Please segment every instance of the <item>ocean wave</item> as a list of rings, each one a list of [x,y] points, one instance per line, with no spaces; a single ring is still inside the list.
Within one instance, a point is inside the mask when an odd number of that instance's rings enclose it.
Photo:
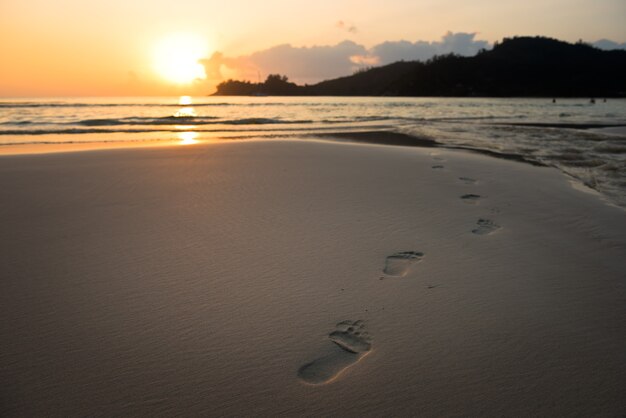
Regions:
[[[58,123],[60,122],[41,122],[30,120],[0,122],[0,125],[9,126],[40,126],[44,125],[57,126],[79,125],[80,126],[96,127],[101,126],[122,126],[126,125],[131,126],[158,126],[201,125],[213,125],[217,124],[232,125],[252,125],[283,124],[287,125],[298,124],[310,124],[314,123],[334,125],[335,124],[349,124],[363,122],[392,121],[403,121],[418,122],[423,119],[415,118],[389,117],[383,116],[370,116],[340,117],[332,119],[324,119],[320,120],[304,119],[293,120],[277,118],[257,118],[223,119],[212,116],[168,116],[164,117],[139,117],[86,119],[77,121]]]
[[[518,114],[520,115],[508,115],[504,116],[496,115],[469,116],[458,116],[444,117],[422,118],[421,120],[427,121],[434,122],[459,122],[482,121],[504,120],[521,119],[527,119],[529,116]],[[413,119],[415,120],[419,120],[421,119]]]
[[[24,135],[45,135],[68,134],[93,134],[106,133],[110,134],[119,133],[138,133],[159,132],[152,129],[115,129],[81,128],[68,128],[66,129],[40,129],[18,130],[0,130],[0,136],[5,135],[19,136]]]
[[[231,127],[199,128],[194,126],[178,125],[174,126],[163,125],[156,128],[143,127],[131,128],[112,128],[100,127],[86,128],[42,129],[0,130],[0,136],[56,135],[105,134],[126,134],[165,133],[163,134],[186,132],[211,133],[250,132],[250,136],[257,136],[261,133],[266,132],[294,132],[292,133],[326,131],[330,129],[337,129],[334,127],[309,125],[305,127],[300,127],[287,124],[255,124],[260,127],[257,129],[244,129],[236,128],[239,124],[236,123],[227,125]],[[374,129],[384,129],[390,127],[385,125],[375,125],[370,127]],[[347,130],[353,129],[348,127],[341,127]],[[275,126],[268,128],[265,126]]]
[[[254,125],[277,124],[305,124],[312,123],[312,120],[286,120],[275,118],[246,118],[225,120],[217,117],[205,116],[169,116],[156,118],[144,117],[112,118],[110,119],[88,119],[75,122],[70,122],[71,125],[94,126],[147,125],[148,126],[171,125],[212,125],[216,124],[231,125]]]
[[[102,143],[106,144],[117,143],[148,143],[152,142],[156,143],[161,142],[169,142],[173,140],[170,138],[157,139],[153,138],[126,138],[122,139],[101,139],[88,141],[80,140],[52,140],[38,141],[19,141],[1,142],[0,147],[6,146],[25,145],[49,145],[82,144],[98,144]]]
[[[608,154],[626,154],[626,143],[624,144],[608,144],[594,147],[594,151],[596,152]]]
[[[287,120],[268,118],[245,118],[243,119],[225,120],[214,122],[219,124],[234,125],[253,125],[276,124],[310,124],[314,122],[311,120]]]
[[[36,124],[34,121],[27,120],[23,120],[21,121],[12,121],[0,122],[0,125],[17,126],[29,125]]]
[[[143,117],[109,118],[87,119],[76,122],[69,122],[68,124],[74,125],[91,126],[107,126],[130,125],[169,125],[192,124],[205,124],[213,121],[218,118],[212,117],[203,117],[187,116],[183,117],[171,116],[166,117],[152,118]]]
[[[399,116],[340,116],[328,119],[322,119],[317,122],[325,124],[350,123],[366,122],[387,121],[400,121],[404,120],[413,121],[417,121],[420,119],[412,118],[407,118]]]

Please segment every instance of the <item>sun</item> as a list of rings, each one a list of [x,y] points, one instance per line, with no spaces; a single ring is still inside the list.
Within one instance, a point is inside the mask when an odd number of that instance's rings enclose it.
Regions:
[[[202,37],[187,33],[176,33],[168,36],[160,40],[156,45],[154,49],[154,68],[163,78],[170,82],[178,84],[188,84],[198,79],[202,79],[206,78],[205,70],[198,60],[208,57],[208,44]]]

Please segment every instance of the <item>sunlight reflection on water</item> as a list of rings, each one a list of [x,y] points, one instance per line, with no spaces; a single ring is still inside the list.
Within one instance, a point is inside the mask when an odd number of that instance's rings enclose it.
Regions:
[[[192,100],[191,96],[180,96],[179,100],[179,104],[182,105],[190,105],[192,104]]]
[[[185,132],[181,132],[177,133],[177,135],[180,140],[180,144],[183,145],[188,145],[195,144],[199,142],[196,138],[198,137],[198,132],[186,131]]]
[[[179,99],[179,103],[182,107],[178,111],[174,113],[174,117],[179,117],[183,118],[187,117],[189,118],[193,117],[197,117],[197,114],[195,110],[192,106],[192,98],[189,96],[181,96]]]

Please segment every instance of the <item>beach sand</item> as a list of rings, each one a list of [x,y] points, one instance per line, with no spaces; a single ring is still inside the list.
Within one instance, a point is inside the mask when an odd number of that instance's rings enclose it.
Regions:
[[[626,412],[626,213],[575,187],[557,170],[460,151],[312,141],[266,141],[0,157],[1,278],[0,283],[0,369],[3,383],[0,392],[0,416],[153,416],[623,416]]]

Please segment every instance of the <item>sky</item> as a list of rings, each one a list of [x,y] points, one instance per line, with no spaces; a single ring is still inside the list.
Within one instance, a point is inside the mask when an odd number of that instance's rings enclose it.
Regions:
[[[230,0],[226,1],[204,0],[0,0],[0,97],[36,96],[87,96],[208,94],[217,83],[227,78],[259,79],[277,71],[300,83],[311,83],[328,78],[346,75],[364,66],[384,64],[399,59],[426,59],[434,54],[452,52],[470,56],[504,37],[541,35],[572,42],[583,40],[607,48],[626,48],[626,0],[387,0],[318,0],[314,2],[294,0]],[[203,44],[191,51],[193,43]]]

